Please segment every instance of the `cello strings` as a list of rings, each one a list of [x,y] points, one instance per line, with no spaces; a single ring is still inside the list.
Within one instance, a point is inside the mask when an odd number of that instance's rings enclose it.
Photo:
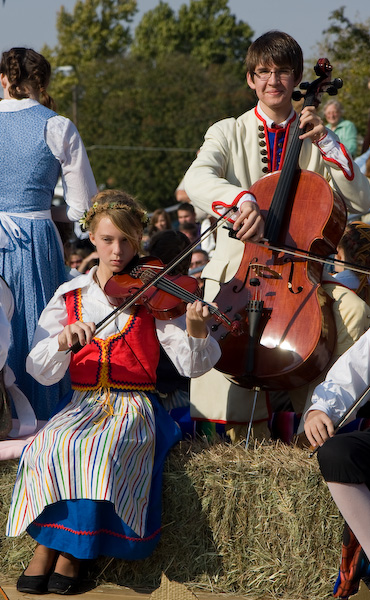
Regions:
[[[268,240],[265,240],[268,245],[265,245],[262,239],[262,243],[259,244],[271,250],[285,253],[294,256],[308,260],[312,260],[312,261],[330,265],[340,264],[349,269],[361,273],[370,275],[370,270],[361,267],[353,263],[352,263],[338,259],[323,258],[310,252],[299,249],[293,250],[288,246],[280,248],[276,246],[268,244]]]

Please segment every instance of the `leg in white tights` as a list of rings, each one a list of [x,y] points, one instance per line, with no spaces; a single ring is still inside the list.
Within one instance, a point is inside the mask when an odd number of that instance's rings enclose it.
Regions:
[[[327,482],[329,490],[339,510],[356,537],[370,561],[370,528],[365,525],[370,523],[370,491],[365,484],[354,484],[331,482]]]

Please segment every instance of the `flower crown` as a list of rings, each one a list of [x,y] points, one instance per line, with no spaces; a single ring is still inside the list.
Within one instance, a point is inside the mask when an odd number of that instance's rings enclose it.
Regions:
[[[140,221],[143,226],[147,225],[148,219],[147,212],[142,209],[138,207],[125,204],[121,201],[115,201],[103,203],[95,202],[89,209],[85,211],[83,217],[79,219],[79,222],[83,231],[87,231],[93,218],[95,215],[106,211],[109,209],[123,209],[130,213]]]

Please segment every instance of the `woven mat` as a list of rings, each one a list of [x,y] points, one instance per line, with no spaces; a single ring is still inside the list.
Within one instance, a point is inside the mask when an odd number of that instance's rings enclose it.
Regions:
[[[150,595],[150,600],[197,600],[197,596],[190,591],[185,585],[169,580],[164,573],[162,573],[160,586]]]

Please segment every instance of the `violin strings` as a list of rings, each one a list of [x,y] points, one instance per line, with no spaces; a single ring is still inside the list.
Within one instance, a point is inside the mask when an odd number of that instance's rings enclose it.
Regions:
[[[164,277],[160,282],[157,282],[156,287],[166,292],[178,297],[183,300],[187,302],[193,302],[197,300],[201,301],[205,305],[209,308],[210,313],[217,316],[229,325],[231,325],[231,321],[222,313],[218,309],[207,302],[195,294],[193,294],[187,290],[186,290],[174,282]]]

